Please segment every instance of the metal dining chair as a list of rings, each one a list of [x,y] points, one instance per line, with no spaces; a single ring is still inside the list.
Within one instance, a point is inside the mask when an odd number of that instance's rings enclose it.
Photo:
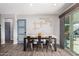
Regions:
[[[48,49],[51,48],[52,51],[53,49],[53,44],[54,46],[52,36],[49,36],[49,38]]]
[[[30,47],[31,50],[33,50],[33,40],[29,38],[32,38],[29,36],[27,36],[28,41],[27,45],[28,43],[28,49]]]
[[[41,39],[41,36],[38,36],[38,40],[37,45],[38,43],[38,48],[41,47],[43,51],[43,49],[44,45],[43,47],[44,42],[42,40],[44,39]]]

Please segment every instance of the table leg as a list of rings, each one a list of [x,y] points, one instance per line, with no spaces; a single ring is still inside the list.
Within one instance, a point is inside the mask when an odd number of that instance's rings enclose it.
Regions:
[[[56,39],[54,39],[54,50],[57,51],[56,43]]]
[[[24,51],[26,51],[26,38],[24,38]]]

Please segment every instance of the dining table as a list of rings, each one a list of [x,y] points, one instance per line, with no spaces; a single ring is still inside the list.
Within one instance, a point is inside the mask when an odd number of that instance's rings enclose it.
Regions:
[[[26,40],[32,39],[31,40],[37,39],[41,40],[39,39],[44,39],[48,41],[51,39],[53,39],[54,43],[54,51],[58,51],[57,50],[56,38],[51,36],[42,37],[42,36],[33,37],[29,36],[25,36],[24,39],[23,48],[24,52],[25,50],[26,52],[27,44]]]

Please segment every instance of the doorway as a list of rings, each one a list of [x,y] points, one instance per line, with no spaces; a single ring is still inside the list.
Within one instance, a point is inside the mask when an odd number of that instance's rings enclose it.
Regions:
[[[64,26],[65,24],[64,28],[65,28],[64,34],[65,40],[65,47],[69,49],[77,55],[79,55],[79,11],[75,11],[69,15],[66,15],[65,17],[65,21]]]
[[[12,43],[11,36],[11,31],[10,24],[11,26],[10,22],[5,22],[5,43]]]

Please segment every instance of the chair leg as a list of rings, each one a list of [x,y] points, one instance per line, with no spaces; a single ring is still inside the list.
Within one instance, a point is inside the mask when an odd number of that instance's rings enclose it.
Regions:
[[[53,52],[53,45],[51,43],[51,49]]]
[[[41,43],[41,47],[43,51],[43,43]]]
[[[49,45],[50,46],[47,42],[46,47],[46,51],[50,50],[49,49]]]
[[[49,51],[50,49],[50,45],[49,43],[47,47],[48,49]]]
[[[41,47],[43,50],[43,44],[41,42]]]
[[[33,44],[31,42],[31,50],[33,50]]]
[[[49,49],[49,45],[46,45],[46,53]]]

